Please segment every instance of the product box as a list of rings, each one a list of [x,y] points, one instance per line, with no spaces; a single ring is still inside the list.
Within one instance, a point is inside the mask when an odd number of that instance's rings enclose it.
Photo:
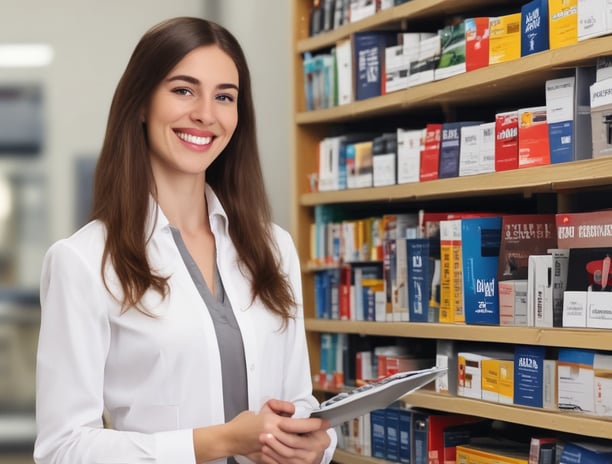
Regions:
[[[385,459],[394,462],[399,462],[399,453],[400,439],[399,434],[400,416],[400,412],[399,408],[389,407],[385,409],[385,440],[386,444],[385,449]]]
[[[410,464],[411,460],[412,446],[411,434],[412,412],[405,409],[398,409],[399,415],[399,441],[398,462],[406,464]]]
[[[484,173],[495,172],[495,143],[496,139],[495,134],[495,121],[481,124],[480,127],[478,144],[479,150],[479,173]]]
[[[488,359],[492,359],[491,357],[469,352],[460,352],[457,357],[458,367],[458,385],[457,392],[458,396],[482,399],[482,361]]]
[[[408,54],[408,48],[405,48],[404,44],[397,45],[394,45],[385,49],[385,60],[384,64],[385,68],[385,76],[386,82],[385,89],[386,93],[389,93],[407,88],[410,69],[410,60]]]
[[[386,431],[385,420],[386,414],[385,409],[378,409],[370,412],[370,428],[371,456],[376,458],[385,459],[386,457]]]
[[[519,123],[518,136],[518,167],[520,168],[544,165],[550,164],[550,154],[549,137],[546,106],[537,106],[535,107],[522,108],[518,110],[518,119]]]
[[[434,73],[434,79],[439,80],[466,72],[466,39],[465,22],[461,20],[452,24],[446,25],[439,31],[440,41],[440,59]]]
[[[592,157],[595,158],[612,155],[612,77],[604,80],[596,82],[590,86],[590,96],[592,139],[593,150]]]
[[[480,173],[479,140],[479,135],[481,131],[480,124],[478,125],[474,125],[462,127],[460,130],[459,159],[459,168],[458,175],[461,176],[471,175]]]
[[[337,94],[338,105],[342,105],[350,103],[354,101],[353,76],[352,47],[350,39],[345,38],[340,40],[336,44],[336,62]]]
[[[499,292],[500,322],[500,326],[527,326],[528,322],[528,303],[528,280],[522,279],[520,280],[514,280],[500,281],[498,284]]]
[[[489,401],[508,404],[513,404],[514,386],[514,360],[494,359],[486,359],[482,361],[482,399]]]
[[[521,12],[511,14],[495,17],[491,17],[489,21],[489,65],[521,58]]]
[[[397,184],[419,182],[420,170],[420,162],[421,152],[423,148],[423,142],[425,134],[424,129],[405,130],[400,128],[397,131]]]
[[[564,249],[610,247],[612,243],[612,209],[585,212],[567,213],[556,213],[557,235],[557,247]]]
[[[372,169],[373,167],[372,182],[374,187],[393,185],[397,184],[396,183],[397,139],[396,132],[386,133],[374,138],[372,146]]]
[[[578,20],[577,40],[579,41],[612,33],[612,3],[607,0],[578,0]]]
[[[527,298],[528,306],[528,326],[545,327],[553,327],[553,299],[552,276],[552,255],[531,255],[529,258],[528,281],[528,294]]]
[[[608,329],[612,328],[612,292],[608,291],[597,292],[596,290],[591,292],[587,292],[587,300],[586,327],[591,328]]]
[[[521,31],[521,56],[525,56],[549,49],[549,35],[548,0],[533,0],[521,6],[521,16],[522,20]]]
[[[499,306],[497,272],[498,269],[502,219],[500,215],[491,217],[469,218],[461,219],[461,233],[462,249],[461,260],[463,275],[463,300],[464,316],[466,324],[499,325]]]
[[[558,376],[557,367],[557,359],[545,359],[543,365],[543,409],[558,410],[557,395],[557,380]]]
[[[563,327],[563,294],[567,286],[567,279],[569,263],[569,249],[552,248],[546,251],[552,256],[552,279],[553,317],[553,327]]]
[[[499,402],[505,404],[514,404],[514,360],[499,360],[499,371],[498,384]]]
[[[612,447],[608,444],[604,444],[588,442],[569,442],[564,444],[560,457],[559,462],[563,464],[565,463],[580,464],[607,464],[612,462]]]
[[[420,156],[420,181],[434,180],[438,178],[440,157],[440,148],[442,136],[442,124],[434,123],[426,124],[423,146]]]
[[[543,382],[545,351],[545,347],[539,346],[517,345],[515,349],[514,365],[514,404],[542,408],[543,406]]]
[[[549,16],[549,35],[550,49],[554,49],[559,48],[577,43],[578,39],[578,0],[548,0]]]
[[[458,366],[458,343],[454,340],[448,340],[438,339],[436,342],[436,367],[445,367],[448,369],[446,373],[435,378],[435,389],[436,393],[453,396],[457,396]]]
[[[587,301],[587,291],[570,291],[566,290],[563,294],[563,306],[562,327],[573,327],[582,328],[586,327]]]
[[[567,348],[563,348],[559,350],[558,359],[558,406],[560,410],[566,410],[580,412],[593,413],[595,409],[594,392],[594,362],[595,352],[591,350]]]
[[[595,414],[601,416],[612,417],[612,355],[608,355],[600,353],[596,353],[594,357],[594,386]]]
[[[409,86],[414,86],[434,81],[434,74],[440,60],[441,48],[441,38],[439,34],[431,36],[423,36],[419,45],[419,52],[417,60],[411,63],[410,67]]]
[[[495,172],[510,170],[518,168],[518,111],[509,111],[495,114]]]
[[[488,66],[489,62],[489,37],[490,33],[489,26],[489,17],[475,17],[465,19],[465,63],[466,71],[471,71],[479,68]]]
[[[385,49],[390,46],[395,45],[397,41],[395,32],[391,31],[362,31],[353,34],[353,60],[355,72],[355,98],[357,101],[379,96],[385,94],[386,90],[385,67],[384,63],[385,57]]]
[[[547,112],[547,120],[549,132],[550,158],[551,164],[582,159],[588,159],[592,157],[592,140],[590,98],[590,86],[596,81],[596,71],[594,66],[575,67],[570,76],[547,80],[545,86],[545,92]]]

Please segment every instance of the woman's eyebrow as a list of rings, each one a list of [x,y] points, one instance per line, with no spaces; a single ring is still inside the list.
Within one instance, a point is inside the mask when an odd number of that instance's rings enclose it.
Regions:
[[[199,86],[202,83],[197,78],[187,75],[177,75],[171,77],[167,79],[167,82],[170,82],[179,80],[187,82],[193,85]],[[218,85],[217,88],[222,90],[229,89],[234,89],[237,91],[239,90],[238,86],[232,83],[224,83]]]
[[[166,80],[168,82],[179,80],[185,81],[191,84],[196,85],[200,85],[200,81],[197,79],[191,76],[187,75],[176,75],[171,77]]]

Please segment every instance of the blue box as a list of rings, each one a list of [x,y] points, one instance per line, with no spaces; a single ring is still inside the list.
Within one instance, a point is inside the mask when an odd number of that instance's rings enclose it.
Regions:
[[[514,368],[514,404],[543,408],[543,379],[545,352],[545,347],[537,346],[518,345],[515,347]]]

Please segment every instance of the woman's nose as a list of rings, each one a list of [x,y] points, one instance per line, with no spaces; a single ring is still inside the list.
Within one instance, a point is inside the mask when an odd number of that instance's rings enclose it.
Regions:
[[[195,103],[191,115],[192,119],[202,124],[206,125],[211,124],[215,121],[214,106],[213,102],[204,101],[200,101]]]

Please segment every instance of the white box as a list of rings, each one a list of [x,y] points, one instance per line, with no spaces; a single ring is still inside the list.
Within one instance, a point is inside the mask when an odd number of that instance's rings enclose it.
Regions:
[[[481,362],[485,359],[491,359],[491,357],[469,352],[460,352],[458,355],[458,396],[482,399],[482,388],[481,384],[482,380],[482,371]]]
[[[459,177],[463,176],[472,175],[480,173],[479,144],[480,125],[472,125],[470,126],[465,126],[460,128],[460,142],[459,165]]]
[[[578,41],[579,41],[608,34],[612,32],[612,0],[578,0]]]
[[[410,60],[408,55],[405,51],[405,45],[401,44],[385,48],[385,93],[388,93],[408,88],[409,84],[410,64]]]
[[[420,166],[420,157],[425,129],[406,130],[399,128],[397,130],[397,183],[400,184],[406,183],[419,182]]]
[[[577,327],[582,328],[586,327],[587,299],[587,291],[565,291],[563,294],[563,327]]]
[[[594,385],[595,413],[596,415],[608,417],[612,417],[612,355],[605,355],[597,352],[594,357]]]
[[[479,139],[478,143],[479,147],[479,164],[480,168],[479,173],[484,173],[495,172],[495,122],[480,123]]]
[[[528,325],[540,327],[553,327],[552,273],[552,255],[530,255],[528,263],[528,292],[527,296],[528,310]]]
[[[543,409],[558,410],[557,395],[557,381],[558,377],[557,366],[557,360],[553,359],[545,359],[543,363]]]
[[[559,353],[558,368],[558,403],[559,409],[571,411],[593,413],[595,408],[594,388],[594,352],[590,350],[576,349],[560,349]]]
[[[527,306],[528,280],[517,280],[499,281],[498,288],[500,312],[500,325],[505,326],[527,326],[528,320],[527,316],[528,312]]]
[[[591,115],[593,158],[603,157],[612,155],[612,77],[604,80],[595,82],[590,88],[590,99]]]
[[[336,62],[338,105],[343,105],[353,102],[354,98],[353,84],[352,47],[351,41],[348,39],[339,41],[336,45]]]
[[[590,328],[595,328],[608,329],[612,328],[612,293],[604,291],[592,291],[587,293],[587,301],[586,326]]]

